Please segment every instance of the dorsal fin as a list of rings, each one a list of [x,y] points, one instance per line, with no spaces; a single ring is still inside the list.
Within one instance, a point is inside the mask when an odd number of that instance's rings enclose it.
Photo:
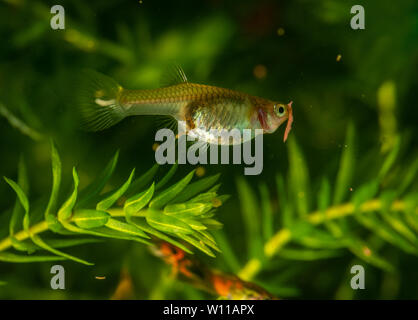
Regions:
[[[176,85],[182,83],[187,83],[188,81],[186,76],[183,70],[179,65],[175,64],[166,69],[163,73],[161,80],[161,85],[162,87],[166,87]]]

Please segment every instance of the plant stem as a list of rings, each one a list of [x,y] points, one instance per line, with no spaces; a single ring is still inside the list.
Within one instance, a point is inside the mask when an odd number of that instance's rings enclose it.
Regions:
[[[20,231],[13,236],[19,241],[23,241],[30,237],[30,234],[37,234],[48,230],[48,225],[46,221],[43,221],[36,224],[29,228],[28,232],[24,230]],[[12,246],[12,242],[10,237],[8,237],[0,241],[0,251],[3,251],[7,249]]]
[[[350,203],[346,203],[338,206],[331,207],[323,212],[319,211],[316,211],[310,214],[307,219],[311,223],[317,225],[329,220],[343,217],[354,213],[356,209],[354,204]],[[358,211],[363,213],[366,212],[379,211],[382,207],[382,202],[378,199],[373,199],[362,204],[358,209]],[[397,200],[392,203],[391,207],[391,211],[405,211],[405,202]],[[416,209],[416,213],[418,213],[418,206]]]
[[[356,209],[355,204],[350,203],[340,205],[331,207],[324,211],[315,211],[307,215],[307,221],[312,224],[317,225],[327,221],[344,217],[355,213]],[[281,229],[267,241],[264,246],[264,253],[267,258],[271,258],[281,250],[291,239],[291,231],[288,229]],[[254,258],[249,260],[239,272],[239,276],[246,281],[250,280],[260,272],[262,268],[262,262],[258,259]],[[378,199],[374,199],[364,203],[358,208],[358,212],[364,213],[368,212],[379,211],[382,207],[382,202]],[[390,210],[395,211],[404,211],[406,208],[405,201],[397,200],[392,203]],[[415,210],[415,213],[418,214],[418,206]]]
[[[24,230],[18,232],[13,236],[19,241],[23,241],[29,238],[31,233],[32,235],[36,234],[41,233],[48,230],[48,223],[44,220],[34,225],[29,228],[28,233]],[[6,250],[12,246],[12,242],[10,237],[7,237],[0,241],[0,252]],[[125,216],[124,210],[121,208],[113,208],[106,211],[113,217],[120,217]],[[144,210],[140,210],[135,216],[144,216]]]
[[[355,205],[351,203],[348,203],[328,208],[325,212],[318,211],[313,212],[306,217],[307,221],[315,225],[317,225],[333,219],[341,218],[354,213],[356,209]],[[291,239],[291,230],[287,229],[281,229],[268,240],[264,246],[264,253],[267,258],[271,258],[279,252]],[[238,274],[243,280],[249,280],[255,277],[262,269],[262,262],[258,259],[255,258],[248,261]],[[42,221],[30,227],[27,233],[24,229],[13,236],[19,241],[23,241],[30,237],[30,234],[37,234],[48,230],[48,225],[46,221]],[[363,203],[358,209],[358,211],[363,213],[381,210],[382,206],[382,202],[378,199],[374,199]],[[405,202],[398,200],[392,203],[391,210],[394,211],[404,211],[406,207]],[[12,246],[12,242],[10,236],[0,241],[0,251],[4,251]],[[114,208],[107,211],[113,217],[120,217],[125,215],[123,208]],[[143,209],[135,216],[143,216]],[[418,206],[415,211],[418,215]]]

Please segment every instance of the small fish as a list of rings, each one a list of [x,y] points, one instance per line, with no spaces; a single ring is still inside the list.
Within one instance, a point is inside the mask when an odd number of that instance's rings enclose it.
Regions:
[[[77,103],[80,108],[85,128],[92,131],[99,131],[112,126],[128,116],[145,115],[161,115],[170,116],[177,121],[184,121],[186,125],[186,133],[193,133],[201,141],[213,143],[213,134],[209,132],[214,129],[219,131],[237,129],[242,133],[244,129],[262,129],[262,133],[273,133],[283,123],[288,119],[283,141],[287,140],[293,120],[292,102],[285,104],[258,97],[232,90],[213,86],[191,83],[187,79],[182,69],[177,66],[174,76],[166,86],[157,89],[135,90],[126,89],[119,85],[116,81],[109,77],[94,71],[89,71],[85,73]],[[231,144],[230,139],[222,144]]]

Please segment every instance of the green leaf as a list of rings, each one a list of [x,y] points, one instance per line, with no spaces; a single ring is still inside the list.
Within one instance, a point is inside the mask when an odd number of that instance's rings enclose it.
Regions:
[[[326,231],[317,228],[310,231],[309,234],[303,236],[303,237],[294,239],[295,242],[309,248],[320,249],[337,249],[342,248],[347,246],[344,237],[339,237]]]
[[[53,212],[55,210],[58,199],[60,186],[61,182],[61,161],[58,153],[52,140],[51,141],[51,150],[52,170],[53,180],[52,189],[49,201],[47,207],[45,211],[45,221],[51,216],[55,216]]]
[[[226,263],[232,271],[234,273],[238,273],[241,268],[241,265],[228,239],[223,231],[224,230],[220,230],[215,233],[216,244],[217,243],[223,253],[223,255],[222,256]]]
[[[338,204],[342,202],[345,198],[349,190],[351,181],[353,174],[355,163],[355,154],[356,148],[354,143],[355,141],[355,130],[354,126],[352,122],[350,122],[347,127],[346,139],[341,158],[338,172],[336,182],[335,192],[334,193],[333,204]]]
[[[192,252],[186,247],[181,243],[171,238],[165,234],[149,226],[142,218],[132,217],[130,223],[133,224],[142,230],[160,239],[168,242],[180,248],[186,252],[190,254],[192,254]]]
[[[99,210],[87,209],[80,209],[75,211],[72,217],[72,221],[79,227],[84,229],[88,229],[95,228],[103,226],[107,223],[110,218],[110,216],[107,212]]]
[[[51,215],[44,221],[46,221],[48,225],[48,229],[56,233],[61,234],[66,234],[65,228],[63,226],[57,217]]]
[[[214,237],[210,232],[206,230],[203,230],[198,232],[205,237],[210,241],[216,244],[215,238]]]
[[[202,230],[198,232],[193,234],[194,238],[195,237],[209,247],[215,250],[216,251],[221,252],[221,250],[220,250],[212,236],[206,231],[204,230]]]
[[[172,215],[178,217],[187,217],[198,216],[203,214],[207,212],[211,209],[213,208],[212,203],[182,203],[180,204],[174,204],[165,206],[164,211],[164,213],[168,215]]]
[[[220,183],[218,184],[217,184],[212,187],[207,191],[209,192],[214,192],[216,193],[219,189],[221,185]]]
[[[60,251],[52,247],[44,241],[40,237],[36,235],[30,234],[30,238],[31,238],[33,242],[45,250],[50,251],[50,252],[68,259],[87,265],[94,265],[94,264],[87,261],[68,254]]]
[[[149,239],[151,238],[148,236],[141,230],[135,226],[120,221],[116,219],[111,218],[106,222],[106,227],[119,232],[124,233],[131,236],[137,236]]]
[[[9,236],[13,246],[16,250],[25,251],[29,253],[33,253],[38,247],[28,242],[22,242],[17,240],[14,236],[14,231],[17,224],[22,218],[25,214],[24,209],[21,204],[19,197],[17,197],[12,213],[12,215],[9,226]],[[26,167],[24,162],[23,157],[20,157],[19,163],[18,174],[18,185],[21,186],[22,191],[26,194],[29,190],[29,186]]]
[[[98,235],[104,237],[116,239],[127,240],[133,241],[148,245],[152,245],[153,244],[146,239],[142,237],[134,236],[126,234],[128,233],[123,233],[119,231],[112,229],[109,228],[105,226],[103,227],[99,227],[95,229],[91,230],[87,230],[90,232],[94,231]]]
[[[86,244],[94,243],[98,243],[102,242],[102,240],[91,238],[75,238],[73,239],[48,239],[46,240],[51,247],[58,248],[63,248],[76,246]]]
[[[18,184],[12,180],[6,177],[4,177],[5,181],[10,185],[17,195],[18,198],[20,202],[23,207],[25,212],[24,216],[23,225],[24,230],[28,231],[30,221],[29,220],[29,202],[26,195]]]
[[[356,209],[360,207],[361,204],[368,200],[372,199],[377,193],[379,188],[379,184],[377,180],[375,180],[364,184],[357,189],[354,193],[352,197],[352,201],[355,205]]]
[[[199,240],[197,240],[190,235],[184,234],[182,234],[181,237],[184,240],[188,242],[197,248],[211,257],[215,258],[215,256],[211,250],[202,242]]]
[[[397,189],[398,191],[398,196],[402,195],[405,192],[415,179],[418,171],[418,157],[416,157],[416,158],[412,164],[412,165],[408,167],[400,185]]]
[[[40,249],[39,247],[31,242],[27,241],[21,241],[17,240],[14,236],[11,236],[10,239],[14,248],[19,251],[24,251],[28,253],[29,254],[31,254]]]
[[[117,231],[109,229],[105,227],[98,227],[94,229],[83,229],[69,223],[65,221],[61,222],[65,228],[70,231],[75,233],[86,234],[101,237],[116,239],[129,240],[144,243],[148,245],[150,244],[150,243],[142,238],[134,237],[130,236],[126,236],[126,234],[121,233]]]
[[[223,194],[225,195],[220,195],[216,197],[212,203],[215,207],[218,207],[226,202],[231,196],[227,194]]]
[[[365,227],[369,229],[384,240],[399,248],[408,253],[418,255],[418,249],[406,240],[391,228],[387,226],[387,225],[383,223],[377,218],[375,213],[368,213],[366,214],[361,214],[355,215],[356,220]]]
[[[286,190],[283,176],[280,174],[276,176],[276,180],[277,190],[278,194],[277,195],[279,203],[279,208],[283,227],[285,228],[289,228],[292,224],[294,219],[294,214],[293,216],[294,211],[291,209],[291,205],[287,203],[287,194]]]
[[[298,220],[293,224],[289,230],[291,231],[292,239],[298,239],[311,235],[314,230],[315,230],[313,225],[303,220]]]
[[[413,193],[404,197],[403,201],[405,202],[405,218],[408,222],[410,226],[414,228],[417,233],[418,231],[418,213],[417,209],[418,205],[418,194]]]
[[[237,180],[237,185],[243,219],[245,228],[248,254],[249,259],[262,256],[263,248],[261,234],[259,206],[253,192],[246,181],[242,177]]]
[[[217,230],[217,229],[221,229],[223,226],[224,225],[216,220],[212,219],[208,218],[210,219],[201,219],[200,222],[201,222],[205,225],[206,225],[208,229]]]
[[[180,220],[186,223],[193,229],[199,231],[205,230],[208,228],[205,225],[194,219],[190,218],[180,218]]]
[[[140,191],[152,182],[152,180],[157,172],[159,168],[159,164],[154,164],[150,169],[138,178],[134,180],[131,184],[127,194],[128,197],[132,197],[134,194],[139,192]]]
[[[410,241],[410,242],[415,244],[415,247],[417,247],[418,241],[417,237],[413,231],[408,227],[401,217],[398,212],[395,212],[383,211],[382,214],[383,219],[387,222],[388,226],[392,228],[404,237]]]
[[[337,256],[341,256],[343,252],[340,250],[317,250],[295,249],[289,249],[283,248],[277,253],[281,258],[293,260],[304,261],[313,261],[321,259],[329,259]]]
[[[200,219],[210,218],[214,217],[215,213],[215,210],[210,210],[210,211],[206,213],[199,216]]]
[[[29,186],[27,174],[27,170],[22,156],[19,161],[18,178],[18,185],[22,187],[21,188],[24,193],[28,193]],[[13,210],[12,215],[10,222],[9,229],[10,236],[13,236],[15,227],[17,224],[21,216],[22,210],[23,209],[19,200],[20,199],[16,199],[16,202]]]
[[[347,246],[350,251],[356,256],[362,260],[376,267],[388,272],[394,272],[395,268],[391,263],[379,255],[376,250],[372,248],[362,241],[355,236],[350,236],[347,240]]]
[[[104,211],[111,207],[125,192],[129,187],[133,177],[135,173],[135,169],[133,169],[127,181],[117,190],[109,196],[104,199],[97,204],[96,206],[96,210],[103,211]]]
[[[273,229],[274,229],[273,222],[273,210],[270,199],[270,195],[266,184],[264,183],[263,183],[259,186],[261,198],[262,220],[262,228],[263,238],[266,243],[271,237],[272,237],[274,232]]]
[[[167,183],[169,182],[169,181],[173,176],[177,170],[178,166],[178,165],[177,161],[170,169],[166,175],[156,184],[155,189],[155,190],[159,190],[161,188]]]
[[[94,197],[100,193],[113,173],[117,163],[119,155],[119,151],[117,151],[113,157],[99,176],[87,187],[81,191],[79,196],[80,200],[78,202],[76,206],[78,208],[82,207],[90,201]]]
[[[325,212],[325,211],[328,207],[330,204],[330,195],[331,191],[330,190],[330,186],[329,181],[325,178],[323,178],[321,185],[320,190],[318,194],[318,208],[321,212]]]
[[[412,231],[406,224],[399,213],[400,212],[391,212],[391,207],[397,196],[397,191],[393,190],[385,190],[380,196],[380,200],[382,204],[381,209],[381,214],[383,219],[387,222],[388,226],[392,228],[411,242],[417,246],[418,240],[417,236]]]
[[[395,140],[394,145],[391,151],[387,156],[379,172],[378,176],[378,180],[381,181],[383,180],[389,171],[393,166],[398,156],[400,149],[401,144],[400,142],[401,140],[399,136],[396,136]]]
[[[203,203],[210,202],[215,198],[217,197],[217,193],[215,192],[205,192],[207,193],[202,193],[187,201],[189,203]]]
[[[300,217],[304,217],[308,214],[309,208],[309,178],[308,169],[305,160],[301,151],[295,140],[294,136],[291,136],[288,143],[289,151],[289,181],[291,193],[294,202],[298,213]]]
[[[151,187],[147,190],[136,195],[132,197],[125,201],[124,208],[125,214],[127,218],[128,223],[129,221],[129,217],[134,214],[138,212],[146,206],[152,198],[154,193],[154,189],[155,189],[154,183],[152,183]]]
[[[181,203],[186,201],[205,190],[209,189],[211,187],[216,183],[220,176],[220,174],[216,174],[199,180],[188,185],[182,192],[178,197],[176,197],[174,201],[177,203]]]
[[[35,256],[27,255],[29,256],[17,255],[12,253],[4,252],[0,252],[0,261],[6,262],[19,263],[43,262],[48,261],[56,261],[67,260],[63,257],[57,256]]]
[[[176,234],[188,234],[193,233],[193,229],[189,225],[182,221],[172,216],[169,216],[155,210],[148,210],[146,216],[147,223],[151,226],[161,231]]]
[[[73,166],[73,170],[72,175],[73,173],[74,189],[72,195],[68,198],[58,211],[58,220],[66,220],[70,219],[74,205],[75,205],[77,197],[77,193],[79,182],[79,180],[76,169]]]
[[[157,209],[161,208],[166,204],[173,199],[185,188],[192,178],[194,174],[195,170],[192,170],[188,175],[178,182],[172,186],[163,191],[150,202],[149,207],[153,209]]]

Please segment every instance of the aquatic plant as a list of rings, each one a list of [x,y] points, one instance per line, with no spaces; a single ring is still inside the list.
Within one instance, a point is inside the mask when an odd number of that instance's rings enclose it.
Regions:
[[[346,139],[334,184],[324,176],[314,189],[310,182],[308,166],[301,150],[293,136],[289,142],[289,171],[286,179],[281,173],[276,176],[276,197],[264,182],[258,186],[259,196],[243,177],[236,179],[241,205],[242,216],[246,230],[247,260],[246,264],[237,264],[238,259],[226,259],[232,269],[244,280],[252,280],[265,270],[271,268],[273,258],[277,257],[286,269],[286,261],[313,261],[330,259],[344,255],[350,251],[356,259],[356,263],[364,263],[379,269],[386,273],[395,275],[398,271],[387,247],[394,247],[409,255],[418,256],[418,193],[415,181],[418,171],[418,161],[415,157],[408,165],[401,161],[403,151],[407,148],[407,144],[402,144],[399,136],[394,138],[394,143],[379,166],[368,167],[369,175],[363,175],[356,179],[356,170],[359,166],[356,153],[355,127],[351,123],[347,129]],[[282,283],[289,279],[285,276],[273,286],[268,282],[258,279],[269,288],[290,296],[294,294],[294,290],[286,290]],[[233,250],[225,236],[219,244],[223,250],[232,254]],[[379,163],[375,156],[370,163]],[[366,160],[360,157],[362,168]],[[299,272],[306,272],[303,268]]]
[[[82,190],[78,191],[79,179],[76,168],[72,170],[74,188],[71,194],[63,203],[59,203],[61,176],[61,162],[56,148],[51,144],[53,184],[46,210],[38,206],[32,206],[27,195],[29,184],[23,159],[20,160],[18,183],[5,177],[5,181],[13,188],[17,195],[16,203],[10,217],[9,236],[0,241],[0,261],[9,262],[33,262],[63,260],[67,259],[88,265],[92,263],[64,252],[58,249],[89,243],[98,238],[109,238],[135,241],[149,245],[153,245],[153,239],[164,240],[187,252],[192,253],[190,249],[177,239],[180,239],[214,258],[213,250],[219,251],[210,231],[223,225],[213,218],[214,212],[229,196],[217,194],[220,184],[215,185],[220,175],[210,176],[191,183],[195,169],[170,187],[165,187],[176,171],[177,165],[173,166],[160,181],[154,183],[153,179],[158,170],[158,165],[154,166],[138,178],[134,179],[135,168],[131,172],[129,178],[119,187],[105,193],[101,192],[114,171],[118,158],[117,152],[103,171],[92,183]],[[39,235],[48,231],[61,237],[43,237]],[[53,255],[43,255],[33,254],[38,251],[47,251]],[[27,254],[18,254],[10,252],[11,248]],[[21,222],[24,230],[17,231]],[[88,238],[82,238],[78,236],[91,236]]]
[[[243,1],[222,5],[211,1],[186,3],[147,1],[71,1],[65,3],[65,30],[52,30],[50,26],[52,1],[5,0],[1,5],[0,34],[5,41],[0,50],[0,88],[1,176],[12,178],[28,197],[29,230],[39,231],[33,238],[59,252],[95,265],[89,267],[44,249],[33,241],[22,225],[25,210],[19,200],[14,208],[15,195],[6,181],[0,180],[0,241],[2,245],[0,267],[0,298],[5,299],[127,299],[195,299],[213,297],[248,297],[248,291],[185,279],[173,260],[166,265],[148,252],[164,243],[159,237],[138,228],[150,238],[121,232],[132,241],[70,231],[61,223],[57,213],[74,192],[71,165],[76,164],[80,181],[73,213],[112,219],[131,226],[124,216],[126,199],[149,189],[155,180],[153,198],[187,174],[192,167],[180,166],[165,185],[155,189],[167,169],[162,166],[148,183],[132,193],[135,177],[126,192],[109,209],[95,210],[98,203],[121,188],[129,175],[128,169],[136,167],[136,174],[145,172],[154,164],[152,148],[156,127],[149,118],[129,118],[107,131],[92,135],[79,132],[72,96],[76,69],[90,68],[112,76],[129,88],[157,88],[168,66],[175,62],[185,69],[191,81],[230,88],[273,99],[294,100],[295,123],[285,145],[279,132],[265,137],[263,172],[257,177],[233,178],[243,173],[234,166],[224,165],[203,167],[208,175],[221,172],[222,190],[233,196],[218,209],[223,228],[212,233],[221,253],[206,245],[217,257],[211,258],[188,242],[148,223],[146,217],[133,216],[131,221],[138,222],[192,251],[193,255],[185,253],[182,262],[193,261],[196,273],[203,270],[242,287],[236,276],[253,281],[277,297],[361,299],[418,299],[415,280],[418,263],[416,255],[417,141],[416,74],[417,54],[416,1],[401,1],[395,6],[387,1],[368,1],[366,6],[366,30],[351,30],[350,1]],[[48,139],[56,141],[63,165],[59,196],[49,212],[56,219],[44,220],[50,192]],[[83,204],[86,184],[99,178],[104,163],[117,149],[121,150],[118,165],[101,192]],[[40,257],[59,261],[66,271],[66,290],[52,290],[50,268],[56,261],[13,263],[2,261]],[[353,290],[350,286],[350,267],[360,263],[365,269],[367,290]],[[60,218],[72,227],[92,232],[98,231],[76,222]],[[98,230],[122,236],[120,232],[103,225]],[[212,289],[210,295],[196,289],[200,284]],[[349,118],[355,123],[344,141]],[[23,157],[18,176],[16,170],[20,153]],[[150,202],[138,212],[148,212]],[[58,233],[49,229],[49,225],[59,227]]]

